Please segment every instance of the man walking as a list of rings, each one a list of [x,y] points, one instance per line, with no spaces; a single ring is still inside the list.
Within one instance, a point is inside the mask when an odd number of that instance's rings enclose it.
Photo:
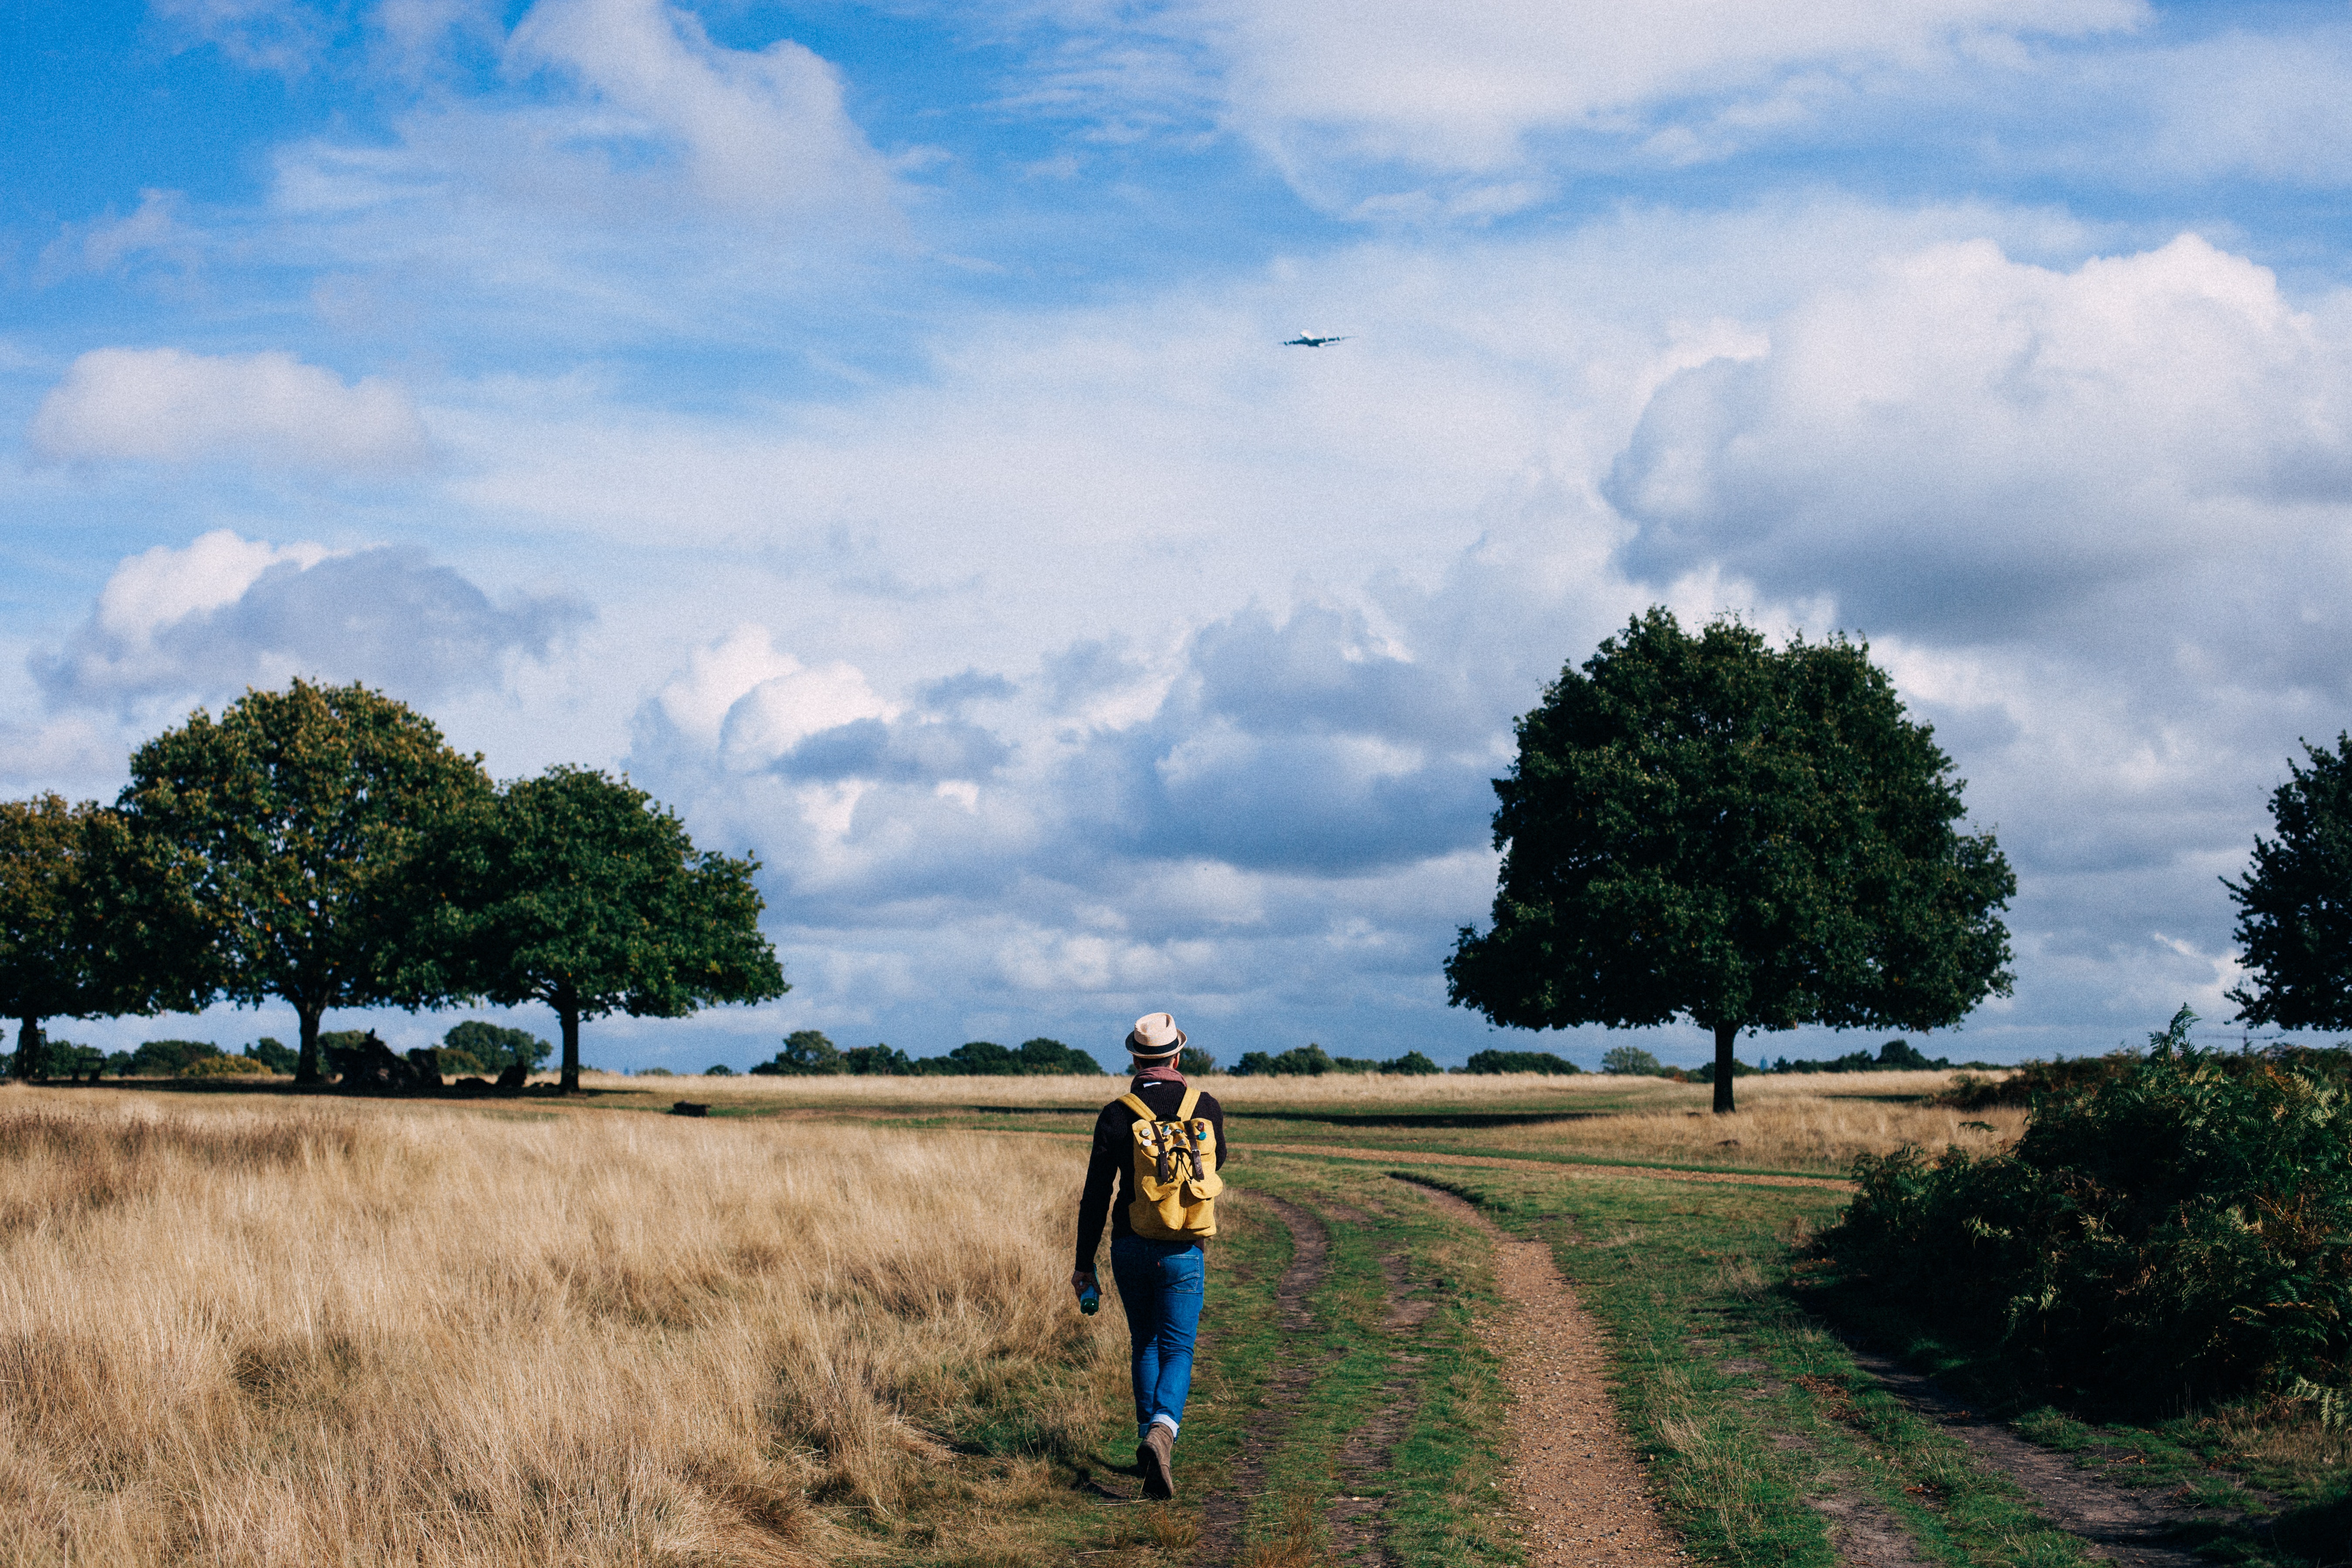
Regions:
[[[1098,1117],[1079,1210],[1073,1288],[1082,1294],[1097,1286],[1094,1260],[1107,1215],[1111,1223],[1111,1267],[1130,1331],[1133,1387],[1139,1437],[1137,1462],[1149,1497],[1174,1497],[1172,1452],[1187,1396],[1205,1280],[1204,1240],[1215,1234],[1213,1199],[1223,1184],[1219,1173],[1227,1154],[1222,1110],[1214,1098],[1189,1085],[1177,1067],[1187,1038],[1167,1013],[1140,1017],[1126,1042],[1136,1069],[1129,1092],[1105,1107]]]

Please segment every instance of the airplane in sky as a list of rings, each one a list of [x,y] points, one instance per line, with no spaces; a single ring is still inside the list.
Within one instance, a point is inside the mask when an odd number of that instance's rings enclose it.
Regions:
[[[1284,346],[1302,346],[1318,349],[1323,345],[1349,340],[1346,336],[1317,336],[1302,332],[1300,336],[1285,342]]]

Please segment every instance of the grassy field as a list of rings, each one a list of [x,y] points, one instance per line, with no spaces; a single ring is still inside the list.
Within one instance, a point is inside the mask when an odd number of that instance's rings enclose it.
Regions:
[[[1512,1564],[1522,1557],[1496,1490],[1502,1385],[1475,1324],[1497,1309],[1486,1240],[1446,1221],[1402,1174],[1471,1196],[1510,1232],[1543,1238],[1616,1342],[1622,1407],[1666,1514],[1701,1563],[1828,1565],[1853,1521],[1900,1531],[1930,1562],[2058,1565],[2089,1561],[2031,1497],[1876,1388],[1790,1275],[1843,1198],[1828,1173],[1906,1140],[1994,1146],[2020,1123],[1926,1105],[1940,1074],[1744,1080],[1738,1117],[1706,1117],[1703,1088],[1600,1079],[1216,1079],[1239,1148],[1174,1505],[1138,1502],[1117,1305],[1089,1321],[1067,1299],[1068,1226],[1101,1079],[595,1079],[577,1100],[364,1101],[256,1087],[0,1089],[0,1563],[294,1564],[1208,1564],[1286,1568],[1370,1562]],[[2203,1499],[2219,1558],[2282,1566],[2320,1560],[2242,1511],[2260,1487],[2325,1528],[2346,1435],[2284,1404],[2136,1429],[2087,1427],[2058,1410],[2017,1407],[2018,1429],[2062,1452]],[[681,1098],[712,1104],[707,1120],[658,1115]]]
[[[1322,1078],[1204,1078],[1225,1108],[1235,1145],[1317,1144],[1574,1162],[1652,1162],[1710,1168],[1841,1173],[1857,1152],[1888,1153],[1906,1142],[1991,1151],[2022,1131],[2023,1112],[2011,1108],[1963,1112],[1927,1103],[1955,1074],[1888,1072],[1744,1079],[1738,1085],[1741,1111],[1727,1119],[1710,1115],[1711,1089],[1655,1079],[1527,1075],[1403,1077],[1328,1075]],[[714,1115],[806,1117],[1041,1132],[1084,1133],[1119,1082],[1097,1077],[993,1079],[783,1078],[652,1079],[595,1074],[583,1079],[613,1104],[663,1110],[678,1098],[712,1104]]]

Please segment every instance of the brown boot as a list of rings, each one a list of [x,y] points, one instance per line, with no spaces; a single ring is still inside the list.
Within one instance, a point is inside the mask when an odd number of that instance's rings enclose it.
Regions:
[[[1166,1424],[1154,1423],[1138,1451],[1138,1461],[1143,1476],[1146,1496],[1156,1499],[1171,1500],[1175,1497],[1172,1463],[1173,1432]]]

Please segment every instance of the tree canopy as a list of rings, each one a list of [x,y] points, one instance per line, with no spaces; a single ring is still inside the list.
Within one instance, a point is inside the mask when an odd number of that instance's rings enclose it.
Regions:
[[[490,794],[479,760],[453,752],[431,721],[396,700],[360,685],[328,688],[296,679],[285,692],[249,691],[215,720],[203,711],[138,748],[119,805],[160,875],[176,879],[204,915],[206,985],[243,1004],[278,996],[295,1008],[300,1026],[298,1081],[318,1080],[320,1019],[333,1006],[427,1004],[452,994],[415,984],[416,971],[396,963],[391,920],[404,896],[403,879],[425,832]]]
[[[2223,879],[2241,912],[2236,932],[2247,974],[2229,994],[2246,1021],[2291,1028],[2352,1028],[2352,738],[2340,734],[2333,752],[2305,743],[2308,768],[2290,762],[2290,778],[2273,794],[2271,804],[2277,837],[2256,840],[2251,868],[2242,883]]]
[[[2015,881],[1990,833],[1960,833],[1962,785],[1926,725],[1914,722],[1864,646],[1841,637],[1772,649],[1759,632],[1727,620],[1689,636],[1665,609],[1653,608],[1559,679],[1517,725],[1518,755],[1507,777],[1496,781],[1495,846],[1505,852],[1489,931],[1464,928],[1447,967],[1450,1000],[1512,1027],[1652,1026],[1683,1016],[1715,1034],[1715,1109],[1732,1110],[1733,1044],[1741,1029],[1787,1030],[1801,1024],[1928,1029],[1956,1023],[1988,994],[2008,993],[2008,936],[1998,916]]]
[[[763,901],[752,880],[758,862],[697,850],[680,820],[641,790],[593,770],[560,765],[536,779],[516,781],[448,822],[412,892],[425,903],[408,947],[411,990],[480,996],[503,1006],[540,1002],[555,1010],[562,1026],[562,1087],[578,1089],[580,1024],[617,1011],[638,1016],[683,1017],[709,1004],[769,1000],[789,990],[775,954],[757,926]]]
[[[44,1077],[42,1020],[154,1010],[138,986],[138,954],[124,948],[136,934],[137,922],[123,920],[124,879],[131,871],[122,820],[93,802],[72,804],[51,793],[25,801],[0,802],[0,1015],[20,1025],[13,1070],[17,1077]]]

